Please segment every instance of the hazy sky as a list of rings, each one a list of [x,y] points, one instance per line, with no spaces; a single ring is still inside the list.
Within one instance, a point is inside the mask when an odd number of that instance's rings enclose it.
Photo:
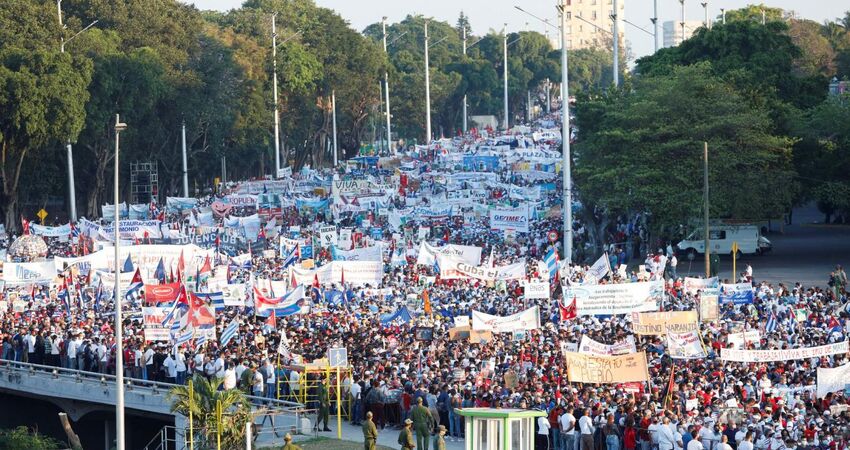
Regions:
[[[390,22],[400,21],[408,14],[417,13],[454,23],[462,9],[469,17],[475,34],[483,34],[492,29],[501,29],[504,23],[508,24],[509,31],[521,31],[527,28],[544,33],[548,27],[539,21],[515,9],[513,5],[519,5],[526,10],[556,23],[555,5],[559,0],[433,0],[422,1],[402,0],[392,1],[382,0],[315,0],[318,5],[335,10],[360,32],[369,24],[379,21],[385,14]],[[842,0],[766,0],[764,5],[796,11],[801,17],[821,22],[843,16],[844,11],[850,10],[850,3]],[[619,0],[625,2],[625,19],[650,31],[653,12],[653,0]],[[653,37],[630,25],[625,24],[626,37],[636,57],[651,53],[653,49]],[[679,19],[681,12],[679,0],[658,0],[659,10],[659,25],[667,20]],[[243,0],[182,0],[188,3],[193,3],[200,9],[226,10],[239,7]],[[731,9],[739,8],[759,1],[733,0],[707,0],[709,17],[715,17],[720,14],[720,8]],[[703,20],[704,12],[701,3],[706,0],[685,0],[686,20]],[[555,36],[558,31],[549,29],[550,35]]]

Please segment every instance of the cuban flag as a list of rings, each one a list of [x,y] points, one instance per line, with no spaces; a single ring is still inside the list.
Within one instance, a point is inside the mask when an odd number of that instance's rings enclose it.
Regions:
[[[302,301],[303,303],[304,290],[303,285],[278,298],[267,298],[254,286],[254,294],[255,306],[257,314],[265,317],[271,315],[273,310],[276,317],[285,317],[300,313]]]
[[[202,333],[196,340],[195,345],[196,349],[202,346],[206,343],[208,337],[206,333]]]
[[[219,340],[221,347],[225,347],[236,335],[239,327],[239,323],[237,319],[234,318],[222,332],[220,336]]]
[[[215,312],[213,308],[206,305],[204,301],[199,297],[192,293],[188,293],[188,308],[185,314],[181,318],[181,322],[182,328],[191,327],[201,329],[213,328],[215,325]]]
[[[769,333],[775,331],[778,325],[778,322],[776,317],[775,314],[771,314],[770,318],[768,320],[765,325],[765,332]]]
[[[199,297],[213,306],[216,311],[220,311],[224,309],[224,297],[222,292],[212,292],[206,293],[200,292],[196,292],[195,295]]]
[[[100,307],[100,303],[103,295],[103,287],[102,280],[100,280],[98,286],[95,292],[94,304],[93,306],[95,313],[99,312]]]
[[[558,266],[558,255],[554,248],[555,247],[550,247],[545,257],[544,261],[547,267],[549,274],[550,280],[555,278],[557,276]]]
[[[295,264],[300,257],[300,251],[299,244],[296,244],[290,252],[286,257],[283,262],[281,269],[285,269]]]
[[[65,308],[69,315],[70,315],[71,312],[69,294],[66,286],[57,294],[57,296],[62,302],[65,307]]]
[[[124,295],[125,300],[129,301],[134,304],[136,304],[135,297],[138,293],[144,286],[139,269],[137,268],[132,280],[126,291]]]
[[[195,331],[193,327],[189,327],[181,334],[177,336],[175,341],[175,345],[181,345],[186,343],[193,339]]]
[[[189,306],[185,288],[183,285],[176,299],[172,308],[169,312],[164,318],[161,324],[162,326],[166,326],[173,321],[176,316],[178,311],[183,312],[187,311]]]

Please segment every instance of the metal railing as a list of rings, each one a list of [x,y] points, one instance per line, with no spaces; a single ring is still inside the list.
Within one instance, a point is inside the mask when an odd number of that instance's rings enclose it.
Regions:
[[[179,442],[185,442],[185,432],[173,426],[164,426],[143,448],[143,450],[184,450],[186,446],[181,446],[181,448],[177,448]],[[178,440],[178,435],[182,436],[183,440]]]

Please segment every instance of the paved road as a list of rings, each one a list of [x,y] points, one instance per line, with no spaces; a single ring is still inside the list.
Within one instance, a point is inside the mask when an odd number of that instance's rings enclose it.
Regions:
[[[794,210],[793,225],[783,227],[783,234],[777,231],[767,234],[773,245],[773,252],[762,256],[746,255],[739,259],[737,271],[741,273],[748,263],[752,265],[754,276],[757,281],[765,280],[774,283],[782,282],[790,286],[799,281],[805,286],[819,286],[825,288],[829,274],[836,264],[841,264],[846,270],[850,264],[850,225],[822,225],[823,217],[813,206]],[[721,257],[720,278],[732,278],[732,258],[725,255]],[[695,275],[704,274],[704,265],[701,255],[690,265],[690,273]],[[689,274],[689,261],[682,256],[678,266],[680,276]],[[778,225],[773,224],[773,229],[778,229]]]

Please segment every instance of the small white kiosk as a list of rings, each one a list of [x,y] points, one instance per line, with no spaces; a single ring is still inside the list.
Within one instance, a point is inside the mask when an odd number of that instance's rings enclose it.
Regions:
[[[538,417],[547,415],[544,411],[512,409],[473,408],[455,409],[455,412],[465,418],[465,441],[464,450],[534,450],[535,426],[534,421]]]

